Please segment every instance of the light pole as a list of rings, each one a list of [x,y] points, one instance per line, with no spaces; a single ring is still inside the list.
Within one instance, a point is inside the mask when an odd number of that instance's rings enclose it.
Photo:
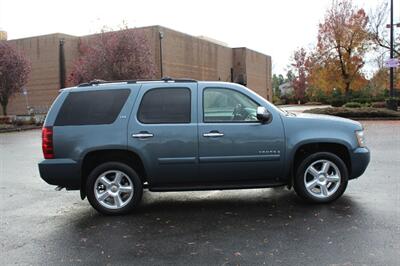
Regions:
[[[25,87],[23,87],[22,90],[22,94],[24,95],[26,106],[28,113],[29,115],[30,113],[30,109],[28,95],[28,89]]]
[[[159,44],[160,48],[159,46],[160,52],[160,79],[164,78],[163,77],[163,64],[162,47],[162,40],[164,36],[163,32],[161,31],[159,31]]]

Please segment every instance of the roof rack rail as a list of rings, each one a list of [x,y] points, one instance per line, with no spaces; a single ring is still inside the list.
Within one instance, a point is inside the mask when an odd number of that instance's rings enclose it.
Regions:
[[[95,85],[101,84],[103,83],[107,83],[108,81],[97,79],[91,81],[90,82],[84,83],[79,84],[77,87],[83,87]]]
[[[179,78],[174,78],[176,79],[167,76],[165,78],[164,76],[161,80],[165,82],[170,82],[168,81],[177,82],[198,82],[198,81],[193,79]]]
[[[155,81],[174,82],[179,83],[198,82],[197,80],[191,79],[187,79],[179,78],[175,79],[170,77],[164,77],[160,80],[143,79],[133,80],[122,80],[108,81],[97,79],[91,81],[86,83],[82,83],[76,86],[79,87],[85,87],[102,84],[115,83],[122,83],[124,82],[128,84],[134,84],[138,82]]]

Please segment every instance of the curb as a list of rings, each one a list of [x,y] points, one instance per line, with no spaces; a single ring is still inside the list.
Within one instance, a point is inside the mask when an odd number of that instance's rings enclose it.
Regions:
[[[352,120],[369,121],[396,121],[400,120],[400,117],[342,117],[345,118],[352,119]]]
[[[32,130],[36,129],[40,129],[43,127],[41,126],[29,126],[25,127],[11,128],[0,129],[0,134],[3,133],[17,132],[22,131]]]

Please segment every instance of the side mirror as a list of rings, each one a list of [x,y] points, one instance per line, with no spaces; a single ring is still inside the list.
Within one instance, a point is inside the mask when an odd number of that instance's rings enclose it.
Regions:
[[[271,113],[264,107],[262,106],[258,106],[257,109],[256,116],[259,121],[263,123],[266,123],[270,121],[272,117]]]

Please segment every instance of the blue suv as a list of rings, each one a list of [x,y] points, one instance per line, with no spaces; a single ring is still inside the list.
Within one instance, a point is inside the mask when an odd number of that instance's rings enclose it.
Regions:
[[[95,209],[104,214],[120,214],[129,212],[139,204],[144,188],[154,191],[173,191],[258,188],[284,186],[293,187],[299,196],[309,201],[323,203],[331,202],[341,196],[346,188],[348,180],[356,178],[363,174],[370,160],[370,151],[365,147],[364,132],[360,123],[347,119],[329,116],[305,114],[293,114],[283,111],[244,86],[232,83],[189,80],[166,78],[158,81],[117,81],[113,82],[95,81],[62,90],[49,111],[42,130],[42,146],[45,159],[39,163],[40,175],[47,183],[71,190],[80,190],[82,200],[86,197]]]

